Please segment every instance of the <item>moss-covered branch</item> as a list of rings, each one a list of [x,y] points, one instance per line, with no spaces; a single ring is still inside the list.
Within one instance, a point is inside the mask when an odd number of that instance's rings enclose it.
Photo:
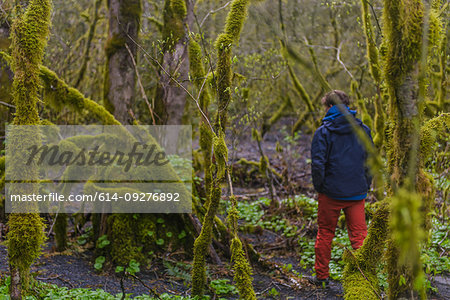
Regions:
[[[246,16],[250,0],[234,0],[231,4],[231,8],[226,20],[224,33],[220,34],[215,43],[218,60],[215,76],[216,81],[218,109],[215,126],[217,133],[213,137],[213,149],[216,167],[216,171],[215,178],[212,183],[210,201],[209,201],[201,232],[194,244],[194,259],[192,271],[192,294],[197,296],[202,296],[206,280],[205,256],[212,239],[212,227],[221,196],[221,191],[220,184],[226,175],[230,171],[227,167],[228,159],[228,152],[225,140],[225,129],[227,118],[227,108],[231,100],[231,83],[232,79],[231,60],[231,52],[233,44],[239,40],[240,35]],[[251,271],[242,249],[239,245],[240,242],[236,234],[232,246],[232,252],[233,268],[235,272],[235,279],[241,298],[246,299],[256,299],[256,297],[251,284],[252,278],[250,277]]]
[[[84,97],[80,91],[75,88],[71,87],[64,81],[57,76],[55,72],[40,64],[39,69],[39,74],[44,90],[44,101],[54,109],[58,111],[65,107],[67,107],[75,111],[82,113],[89,113],[91,114],[104,125],[120,125],[120,122],[117,121],[112,114],[108,112],[105,108],[89,98]],[[10,62],[12,58],[4,52],[0,51],[0,55],[5,61]]]
[[[42,81],[44,89],[44,100],[47,101],[50,106],[57,110],[60,110],[64,107],[68,107],[75,111],[89,113],[104,125],[120,125],[120,122],[115,119],[113,115],[102,106],[90,99],[83,96],[81,92],[74,88],[69,86],[52,71],[44,66],[40,66],[40,77]]]
[[[381,93],[381,69],[379,59],[379,52],[377,46],[375,42],[374,32],[369,11],[368,4],[368,0],[361,0],[361,8],[363,23],[363,27],[365,35],[366,41],[366,48],[369,65],[370,74],[374,80],[378,92],[374,100],[375,107],[374,126],[375,131],[374,138],[374,144],[380,149],[384,139],[384,132],[385,114],[383,108],[383,97]]]

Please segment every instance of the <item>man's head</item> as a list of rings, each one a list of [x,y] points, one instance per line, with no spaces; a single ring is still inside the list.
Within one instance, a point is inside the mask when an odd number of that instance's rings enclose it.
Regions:
[[[321,99],[321,103],[328,109],[337,104],[343,104],[347,106],[349,106],[350,102],[350,99],[347,94],[342,91],[338,90],[334,90],[329,92]]]

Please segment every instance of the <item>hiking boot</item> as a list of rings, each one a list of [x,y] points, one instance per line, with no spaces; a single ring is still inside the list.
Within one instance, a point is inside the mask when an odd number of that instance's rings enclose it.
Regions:
[[[324,288],[327,288],[329,285],[329,280],[328,278],[322,279],[316,278],[318,277],[314,277],[309,279],[308,279],[311,284]]]

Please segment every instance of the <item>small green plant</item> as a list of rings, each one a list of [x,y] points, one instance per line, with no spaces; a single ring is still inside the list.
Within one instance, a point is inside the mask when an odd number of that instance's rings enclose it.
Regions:
[[[182,239],[188,235],[186,233],[183,229],[179,235],[178,233],[178,239]]]
[[[99,238],[97,242],[97,248],[101,249],[105,247],[110,244],[110,242],[107,238],[107,235],[103,235],[100,237]]]
[[[191,282],[191,265],[180,262],[173,263],[166,260],[162,262],[166,269],[165,273],[169,276],[174,277],[174,278],[183,280],[184,284],[187,285]]]
[[[280,294],[275,287],[271,287],[273,288],[269,290],[268,293],[271,296],[275,298],[279,296]]]
[[[141,270],[140,269],[139,266],[141,265],[136,260],[132,259],[129,263],[128,267],[126,268],[126,272],[130,274],[134,275]]]
[[[116,266],[115,271],[116,273],[120,273],[124,271],[124,267],[122,266]]]
[[[103,268],[103,265],[105,261],[105,257],[104,256],[100,256],[98,257],[97,257],[95,261],[94,268],[99,271],[100,270]]]
[[[228,279],[217,279],[211,281],[210,287],[214,290],[215,294],[220,295],[218,296],[224,295],[237,294],[238,292],[235,286],[229,283],[231,281]]]
[[[92,228],[93,227],[88,227],[86,230],[86,232],[82,234],[82,235],[77,238],[77,242],[80,246],[85,245],[92,236],[93,235]]]

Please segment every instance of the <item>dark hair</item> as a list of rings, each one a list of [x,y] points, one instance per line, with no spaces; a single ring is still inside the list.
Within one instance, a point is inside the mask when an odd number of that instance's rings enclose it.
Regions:
[[[347,106],[349,106],[350,102],[350,99],[346,93],[342,91],[338,90],[334,90],[329,92],[321,99],[322,104],[326,106],[326,107],[330,107],[337,104],[341,104],[341,103]]]

